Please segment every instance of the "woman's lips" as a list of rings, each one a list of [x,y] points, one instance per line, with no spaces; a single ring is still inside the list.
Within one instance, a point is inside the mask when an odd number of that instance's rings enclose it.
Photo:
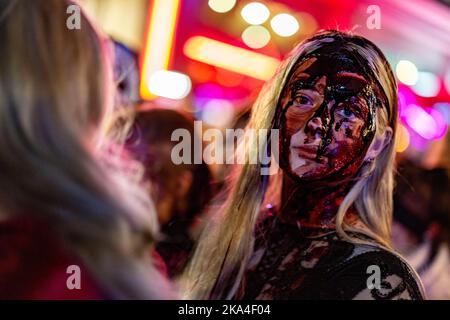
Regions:
[[[307,145],[303,145],[301,146],[296,146],[290,147],[301,157],[310,160],[317,161],[315,162],[323,163],[325,159],[323,156],[319,157],[317,156],[318,150],[319,147],[317,145],[311,146]]]
[[[308,146],[302,145],[304,146],[292,147],[292,148],[296,150],[297,153],[303,157],[314,159],[317,157],[318,146]]]

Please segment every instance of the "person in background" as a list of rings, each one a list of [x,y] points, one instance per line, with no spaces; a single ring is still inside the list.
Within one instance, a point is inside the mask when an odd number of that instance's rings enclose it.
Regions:
[[[154,268],[148,251],[157,235],[158,225],[152,203],[145,192],[123,172],[126,166],[107,141],[102,129],[113,105],[112,62],[109,43],[81,12],[81,29],[70,30],[66,26],[67,8],[75,3],[59,0],[0,0],[0,274],[0,299],[164,299],[174,297],[170,285]]]
[[[112,41],[114,52],[114,71],[113,75],[115,84],[117,89],[116,90],[114,105],[115,109],[131,107],[140,99],[139,94],[139,71],[137,54],[123,44],[117,41]]]
[[[450,299],[450,167],[449,158],[450,146],[450,137],[448,133],[446,138],[431,145],[421,162],[404,159],[399,163],[396,188],[394,195],[394,209],[393,240],[395,248],[403,254],[419,273],[423,282],[428,298],[433,299]]]
[[[148,108],[142,106],[137,110],[130,134],[126,140],[126,148],[133,158],[141,162],[144,166],[145,177],[149,183],[149,192],[155,200],[159,221],[162,227],[163,238],[156,245],[157,252],[165,261],[168,273],[171,278],[178,276],[183,271],[195,242],[194,230],[197,226],[198,218],[214,194],[211,173],[206,163],[202,159],[200,163],[194,163],[194,139],[199,139],[199,133],[194,131],[194,123],[192,118],[178,111],[158,108]],[[188,156],[190,163],[174,164],[172,150],[179,141],[172,141],[172,135],[175,130],[186,130],[191,138],[190,143],[192,154]]]

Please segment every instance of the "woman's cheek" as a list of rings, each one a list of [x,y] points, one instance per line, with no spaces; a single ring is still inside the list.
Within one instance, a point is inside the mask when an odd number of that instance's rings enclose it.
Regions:
[[[335,127],[335,137],[337,141],[345,141],[349,144],[355,143],[357,139],[362,141],[362,135],[361,137],[362,132],[363,122],[359,120],[340,120]]]
[[[307,112],[303,112],[298,108],[294,107],[290,107],[288,111],[287,109],[286,116],[286,133],[290,136],[291,136],[297,132],[303,127],[306,122],[308,118],[308,114]]]
[[[305,144],[305,142],[306,138],[304,133],[303,130],[299,130],[294,133],[294,134],[290,136],[289,147],[293,146],[297,146]]]
[[[352,159],[363,146],[363,141],[362,136],[357,133],[361,130],[361,126],[358,124],[348,122],[344,122],[339,128],[338,130],[333,130],[332,141],[329,147],[329,154],[331,158],[330,161],[337,160],[340,162],[352,161]]]

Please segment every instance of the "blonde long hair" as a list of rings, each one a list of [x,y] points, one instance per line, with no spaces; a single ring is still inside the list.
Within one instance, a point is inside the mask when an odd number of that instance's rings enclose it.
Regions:
[[[72,2],[60,0],[1,0],[0,5],[0,189],[1,220],[13,218],[21,213],[43,219],[58,233],[66,247],[81,260],[99,286],[109,298],[167,298],[171,296],[169,286],[151,264],[149,246],[157,231],[157,222],[152,204],[136,183],[132,183],[122,174],[120,161],[110,161],[106,166],[100,158],[103,151],[108,150],[109,154],[103,158],[118,160],[110,148],[97,149],[95,141],[104,141],[99,131],[111,107],[112,99],[111,71],[107,59],[106,43],[81,11],[81,29],[70,30],[66,27],[67,9]]]
[[[274,77],[264,85],[253,107],[248,128],[254,130],[274,128],[280,96],[295,63],[304,56],[319,49],[333,38],[343,38],[344,42],[343,47],[364,63],[377,78],[380,89],[384,92],[387,100],[382,108],[377,108],[375,137],[380,137],[389,126],[393,129],[393,135],[389,143],[371,163],[362,167],[358,174],[357,181],[343,200],[336,217],[336,230],[342,238],[352,242],[358,242],[347,233],[354,230],[343,221],[347,210],[354,204],[366,229],[358,231],[366,234],[385,247],[390,247],[394,161],[397,114],[397,85],[391,69],[384,55],[373,43],[362,37],[337,31],[324,31],[298,45],[282,63]],[[198,246],[184,276],[183,282],[185,297],[197,299],[214,298],[232,298],[238,287],[249,258],[253,251],[254,231],[262,206],[270,195],[268,189],[280,192],[282,180],[279,175],[271,176],[269,184],[266,177],[261,176],[261,164],[251,164],[247,162],[238,168],[229,189],[229,196],[216,216],[211,220],[200,238]],[[258,142],[254,141],[246,147],[246,159],[252,159],[252,153],[258,150]]]

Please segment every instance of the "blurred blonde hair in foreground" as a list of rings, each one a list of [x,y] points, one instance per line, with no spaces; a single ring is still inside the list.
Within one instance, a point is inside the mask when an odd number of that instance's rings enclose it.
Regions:
[[[100,37],[85,15],[81,12],[81,30],[70,30],[66,27],[67,9],[72,2],[60,0],[0,0],[0,200],[1,220],[12,218],[21,212],[43,218],[55,228],[70,251],[80,258],[98,284],[112,298],[160,299],[171,296],[169,286],[151,264],[149,246],[157,231],[156,216],[151,202],[138,186],[123,175],[120,157],[115,155],[113,148],[106,147],[100,131],[111,107],[113,92],[108,42]],[[100,158],[102,153],[110,160],[107,166]]]

